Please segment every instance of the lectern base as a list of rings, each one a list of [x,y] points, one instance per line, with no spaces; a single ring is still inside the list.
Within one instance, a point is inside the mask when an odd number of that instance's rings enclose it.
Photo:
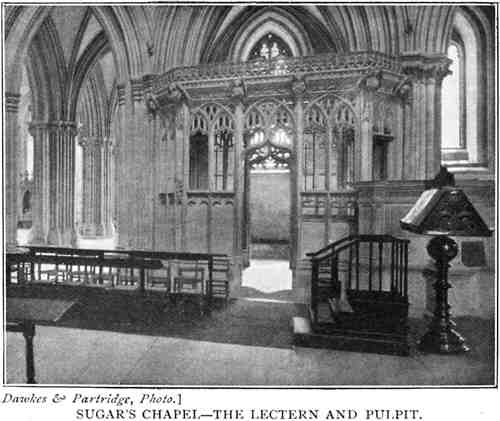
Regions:
[[[468,346],[465,343],[465,339],[457,332],[453,329],[449,328],[441,330],[429,330],[421,339],[418,346],[419,350],[429,353],[453,354],[466,352],[470,350]]]

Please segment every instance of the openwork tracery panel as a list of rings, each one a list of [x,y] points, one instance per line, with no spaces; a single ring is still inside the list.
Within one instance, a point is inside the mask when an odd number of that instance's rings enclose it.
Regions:
[[[328,165],[327,167],[328,127],[327,118],[319,106],[313,105],[306,114],[303,141],[303,191],[323,191],[327,189],[327,185]]]
[[[394,125],[397,120],[395,118],[395,105],[393,101],[389,98],[385,96],[380,96],[375,99],[373,110],[373,130],[374,134],[394,135],[395,130]]]
[[[214,189],[218,191],[232,190],[233,186],[234,152],[234,122],[231,116],[228,113],[224,112],[218,115],[214,122],[213,128],[214,138]]]
[[[327,116],[328,123],[331,136],[331,142],[330,149],[332,166],[330,186],[331,190],[340,190],[351,187],[354,181],[354,168],[355,158],[354,154],[355,138],[357,119],[352,105],[348,102],[335,95],[329,95],[321,100],[318,105],[324,112]]]
[[[189,175],[189,188],[192,190],[208,190],[208,161],[209,157],[208,136],[208,122],[206,116],[198,112],[192,116],[189,140],[189,164],[190,168]]]
[[[266,101],[252,106],[247,112],[245,122],[245,148],[247,152],[248,162],[251,169],[288,169],[290,160],[292,155],[294,130],[293,119],[291,113],[285,105],[270,101]]]
[[[212,189],[216,191],[229,191],[233,189],[234,152],[234,120],[232,114],[225,108],[217,104],[206,104],[193,111],[191,119],[190,144],[190,189],[209,190],[209,180],[213,180]]]

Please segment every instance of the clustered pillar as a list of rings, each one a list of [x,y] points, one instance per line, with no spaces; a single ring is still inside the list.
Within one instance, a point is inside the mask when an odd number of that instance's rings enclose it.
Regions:
[[[116,171],[116,183],[117,189],[116,206],[118,229],[118,247],[130,249],[151,249],[153,240],[152,230],[153,204],[153,190],[151,182],[152,165],[151,161],[154,131],[150,127],[155,121],[148,117],[148,109],[146,105],[146,94],[145,90],[147,83],[141,79],[131,80],[130,85],[118,87],[118,112],[119,132],[115,134],[117,142]],[[147,162],[142,160],[147,156]]]
[[[79,139],[79,143],[82,148],[82,222],[80,229],[80,235],[89,237],[104,236],[108,236],[112,234],[111,221],[111,193],[109,188],[111,176],[110,172],[111,150],[111,144],[109,138],[98,136],[90,136]]]
[[[50,181],[49,194],[49,204],[50,210],[48,240],[49,244],[72,246],[76,245],[76,233],[74,227],[74,176],[76,123],[70,121],[60,121],[49,124],[48,128],[50,161],[49,168],[49,177]]]
[[[49,164],[50,156],[49,133],[49,124],[42,122],[32,122],[29,127],[30,133],[33,138],[33,154],[34,158],[33,167],[34,188],[33,195],[33,224],[31,242],[33,244],[45,244],[47,241],[49,227],[50,211],[49,201],[50,197],[50,183]]]
[[[443,79],[449,72],[450,61],[447,57],[443,56],[403,55],[403,68],[405,73],[411,77],[411,88],[408,93],[408,99],[403,106],[404,136],[404,155],[405,159],[403,175],[405,179],[432,179],[439,170],[441,159],[441,88]]]
[[[17,157],[18,131],[18,113],[20,98],[19,94],[5,93],[5,109],[6,113],[5,118],[5,139],[4,143],[5,147],[5,161],[9,164],[6,166],[5,179],[5,212],[6,234],[6,242],[7,248],[15,247],[16,243],[17,218],[17,190],[18,186],[17,179]]]

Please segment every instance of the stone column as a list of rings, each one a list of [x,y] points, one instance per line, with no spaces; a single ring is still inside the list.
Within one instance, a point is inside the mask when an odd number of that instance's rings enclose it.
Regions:
[[[180,178],[182,182],[183,189],[178,192],[181,194],[181,224],[182,228],[181,235],[181,245],[180,243],[181,250],[188,252],[187,245],[187,196],[187,192],[189,189],[190,155],[190,114],[189,107],[186,100],[183,100],[180,107],[179,123],[182,125],[179,129],[181,137],[180,149],[182,153],[181,157],[178,163],[180,167],[178,174],[181,174]]]
[[[102,198],[101,209],[103,232],[104,236],[108,237],[113,235],[113,228],[112,224],[113,212],[113,148],[113,142],[111,138],[107,137],[103,139],[103,145],[101,158],[102,162],[101,166],[102,170]]]
[[[80,228],[80,235],[90,237],[103,236],[104,232],[103,203],[104,203],[103,190],[103,185],[105,184],[103,163],[104,157],[104,140],[102,136],[91,136],[79,138],[79,143],[82,149],[82,225]]]
[[[29,127],[30,133],[33,138],[34,153],[33,154],[34,180],[33,203],[33,225],[30,243],[35,244],[46,244],[49,230],[50,205],[49,207],[50,189],[50,176],[49,172],[50,162],[49,133],[48,123],[32,122]]]
[[[18,217],[17,212],[17,192],[18,188],[17,159],[18,129],[18,114],[20,95],[6,92],[4,97],[5,103],[5,128],[4,137],[5,153],[4,158],[6,163],[5,168],[5,204],[6,244],[7,248],[15,247]]]
[[[123,248],[148,249],[152,247],[152,232],[153,204],[151,180],[151,150],[152,146],[150,125],[146,100],[145,82],[141,79],[133,79],[125,90],[125,95],[120,100],[120,131],[118,142],[117,177],[117,214],[119,234],[118,239],[118,246]]]
[[[113,149],[115,166],[114,171],[115,200],[114,204],[115,208],[116,238],[118,248],[127,248],[129,243],[128,222],[127,212],[129,196],[126,194],[127,190],[126,178],[127,168],[126,157],[124,153],[126,140],[124,133],[125,131],[126,111],[126,90],[124,85],[121,84],[117,85],[118,108],[116,113],[115,132],[115,144]]]
[[[50,183],[49,192],[50,213],[48,239],[49,244],[71,246],[76,245],[76,233],[74,227],[74,178],[75,172],[74,168],[75,156],[74,158],[75,149],[76,123],[68,121],[58,121],[49,124],[49,153],[50,157],[49,174]]]
[[[411,128],[405,127],[409,134],[405,132],[405,138],[408,142],[406,153],[414,154],[416,161],[414,172],[405,171],[409,179],[432,179],[439,170],[441,162],[441,87],[443,78],[449,73],[448,67],[451,61],[444,55],[403,54],[403,71],[410,76],[412,82],[411,101],[409,112],[411,116]],[[404,114],[408,114],[406,108]]]
[[[381,85],[380,75],[368,75],[361,83],[361,90],[359,96],[359,107],[358,114],[360,117],[360,122],[359,145],[356,149],[355,154],[357,157],[355,168],[355,181],[373,181],[373,116],[374,112],[373,108],[375,91],[378,90]]]

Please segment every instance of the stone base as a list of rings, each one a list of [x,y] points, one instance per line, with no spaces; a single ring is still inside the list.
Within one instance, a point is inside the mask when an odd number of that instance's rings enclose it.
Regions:
[[[399,339],[399,340],[388,335],[367,334],[343,331],[339,329],[332,328],[329,332],[317,332],[313,330],[309,319],[301,317],[295,317],[292,319],[293,331],[293,340],[295,346],[332,349],[348,351],[388,354],[405,356],[409,356],[409,346],[406,340]]]

